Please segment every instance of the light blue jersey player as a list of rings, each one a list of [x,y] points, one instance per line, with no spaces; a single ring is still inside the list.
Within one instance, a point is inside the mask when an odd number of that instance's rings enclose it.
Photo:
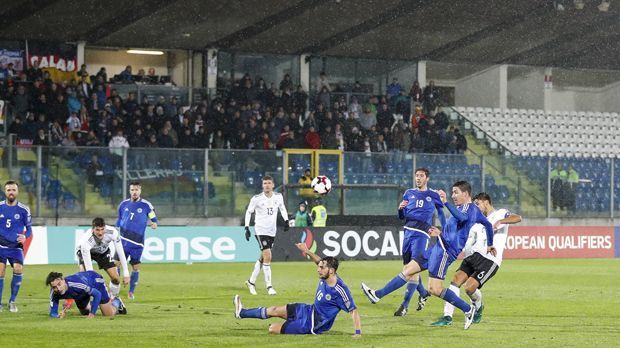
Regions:
[[[472,202],[470,184],[465,181],[457,181],[452,188],[452,198],[455,205],[447,202],[446,193],[440,190],[439,195],[442,201],[452,214],[441,231],[434,227],[431,228],[431,236],[438,236],[438,242],[425,252],[423,258],[420,262],[414,262],[404,268],[402,273],[396,276],[381,289],[375,291],[362,282],[362,289],[364,293],[372,303],[376,303],[383,297],[405,284],[406,279],[424,270],[429,270],[429,293],[439,297],[465,312],[465,323],[464,328],[468,329],[474,317],[475,307],[469,305],[452,292],[443,288],[442,283],[445,278],[448,267],[455,260],[465,245],[471,228],[475,223],[481,223],[487,230],[487,240],[488,252],[494,255],[496,251],[493,245],[493,227],[486,218]]]
[[[50,286],[51,290],[50,295],[50,309],[49,316],[55,318],[64,318],[68,307],[65,308],[58,314],[58,307],[60,299],[70,299],[74,300],[81,314],[91,318],[95,316],[99,307],[104,316],[113,316],[117,314],[126,314],[127,312],[121,300],[117,297],[111,299],[106,288],[104,278],[99,274],[93,271],[84,271],[63,278],[62,273],[54,272],[50,272],[46,279],[46,285]]]
[[[437,192],[428,188],[429,174],[428,168],[418,168],[415,172],[415,180],[416,188],[408,189],[403,195],[403,199],[399,206],[398,214],[400,219],[405,219],[404,232],[404,238],[402,248],[402,252],[403,264],[406,265],[413,261],[420,262],[424,253],[428,247],[430,239],[429,231],[432,226],[433,216],[436,209],[442,227],[446,222],[443,210],[444,206]],[[422,310],[426,302],[430,295],[423,286],[421,278],[417,275],[408,281],[403,301],[394,314],[396,316],[402,316],[406,315],[410,300],[417,289],[419,296],[417,311]]]
[[[130,195],[130,199],[125,200],[119,205],[116,226],[119,228],[124,250],[132,267],[132,273],[130,279],[130,288],[128,294],[128,299],[134,299],[134,292],[139,280],[141,257],[144,247],[145,233],[148,221],[150,220],[152,229],[156,229],[158,221],[152,204],[148,201],[141,198],[141,184],[138,182],[132,182],[129,187]]]
[[[16,298],[18,294],[22,281],[24,259],[23,244],[32,234],[30,209],[24,204],[17,201],[19,190],[17,182],[13,181],[7,181],[4,186],[6,199],[5,201],[0,202],[0,311],[4,310],[1,303],[7,260],[13,268],[13,277],[11,283],[11,295],[9,301],[9,306],[10,312],[17,312]]]
[[[239,295],[235,295],[234,299],[235,309],[235,315],[236,319],[248,318],[265,319],[273,317],[278,317],[284,319],[284,323],[274,323],[269,326],[269,332],[273,334],[320,334],[330,330],[338,313],[342,310],[351,314],[354,324],[354,337],[361,337],[361,320],[354,301],[349,289],[342,279],[336,274],[338,267],[338,260],[332,257],[321,258],[310,251],[304,243],[297,243],[297,247],[318,265],[318,271],[320,279],[313,304],[292,303],[284,306],[262,307],[247,309],[243,308]]]

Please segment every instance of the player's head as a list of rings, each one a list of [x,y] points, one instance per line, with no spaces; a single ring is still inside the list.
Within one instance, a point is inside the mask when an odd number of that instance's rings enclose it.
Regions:
[[[420,189],[426,189],[430,177],[430,173],[427,168],[421,167],[422,168],[417,168],[415,171],[415,183],[417,188]]]
[[[10,180],[5,183],[4,187],[5,191],[5,195],[9,203],[13,203],[16,199],[18,195],[19,191],[18,184],[16,181]]]
[[[319,261],[317,271],[321,279],[326,279],[333,275],[335,275],[337,271],[340,262],[336,258],[329,256],[326,257],[324,257]]]
[[[97,217],[93,219],[92,224],[92,231],[93,235],[99,239],[102,239],[105,232],[105,223],[104,219],[100,217]]]
[[[133,201],[137,201],[140,197],[141,193],[141,186],[140,182],[136,181],[132,181],[129,186],[130,196]]]
[[[491,197],[485,192],[480,192],[473,198],[474,202],[482,212],[486,217],[490,211],[491,212],[493,209]]]
[[[263,192],[265,193],[269,193],[273,192],[274,186],[274,179],[270,176],[268,175],[264,175],[262,179],[262,184]]]
[[[46,285],[50,286],[53,292],[60,295],[64,294],[67,290],[67,286],[66,282],[63,277],[63,274],[58,272],[50,272],[47,277],[46,280]]]
[[[306,209],[306,203],[304,202],[300,202],[299,205],[299,211],[304,212]]]
[[[466,181],[458,181],[453,184],[452,189],[452,198],[455,204],[459,205],[471,202],[471,185]]]
[[[304,176],[307,177],[311,177],[311,171],[309,168],[304,171]]]

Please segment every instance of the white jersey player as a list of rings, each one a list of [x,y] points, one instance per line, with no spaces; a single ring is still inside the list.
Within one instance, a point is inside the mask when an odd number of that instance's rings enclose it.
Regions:
[[[508,233],[508,225],[518,223],[523,219],[519,215],[510,213],[507,209],[495,209],[492,205],[490,196],[484,192],[478,194],[473,200],[494,227],[494,245],[496,249],[496,255],[487,253],[486,240],[486,232],[484,226],[478,223],[472,226],[464,251],[465,257],[453,278],[449,289],[459,295],[461,285],[465,284],[466,291],[476,308],[473,323],[480,323],[483,310],[481,287],[496,274],[501,264]],[[454,306],[447,302],[444,307],[444,317],[430,325],[437,326],[451,325]]]
[[[251,294],[256,295],[255,282],[262,268],[263,271],[268,295],[275,295],[276,292],[272,285],[271,278],[271,270],[270,265],[272,257],[271,250],[273,246],[276,234],[278,209],[285,222],[284,231],[288,231],[288,214],[281,194],[273,191],[274,187],[273,177],[267,176],[262,177],[262,183],[263,193],[253,196],[245,213],[245,238],[249,241],[251,235],[249,227],[252,213],[255,213],[255,235],[262,253],[254,266],[250,279],[245,282]]]
[[[93,270],[93,260],[97,262],[99,269],[104,269],[110,277],[110,291],[112,295],[118,296],[120,289],[120,279],[116,264],[109,246],[113,243],[116,251],[116,255],[120,261],[123,274],[123,285],[129,284],[129,275],[127,261],[118,230],[111,226],[106,225],[103,218],[97,217],[92,221],[92,227],[79,241],[77,247],[77,255],[81,272]]]

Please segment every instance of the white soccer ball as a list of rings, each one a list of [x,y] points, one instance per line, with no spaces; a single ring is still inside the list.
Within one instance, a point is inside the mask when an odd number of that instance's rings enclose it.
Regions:
[[[328,177],[320,175],[314,178],[311,183],[311,186],[315,193],[316,193],[320,195],[324,195],[330,192],[332,187],[331,181]]]

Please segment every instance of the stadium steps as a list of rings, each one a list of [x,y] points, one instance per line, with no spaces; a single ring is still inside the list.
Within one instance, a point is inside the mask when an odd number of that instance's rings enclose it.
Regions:
[[[521,214],[527,214],[534,216],[545,210],[544,202],[537,201],[534,196],[541,197],[545,197],[544,190],[527,176],[522,173],[518,170],[501,155],[492,152],[486,143],[475,138],[475,136],[471,133],[467,131],[466,136],[468,144],[468,151],[465,153],[469,164],[475,164],[479,163],[479,156],[485,156],[485,160],[487,164],[486,169],[489,174],[493,176],[497,185],[505,185],[509,189],[511,196],[516,198],[518,194],[517,182],[514,180],[519,176],[521,179],[521,193],[528,193],[526,194],[519,194],[521,202],[518,209]],[[503,172],[498,171],[499,168],[503,168]]]

